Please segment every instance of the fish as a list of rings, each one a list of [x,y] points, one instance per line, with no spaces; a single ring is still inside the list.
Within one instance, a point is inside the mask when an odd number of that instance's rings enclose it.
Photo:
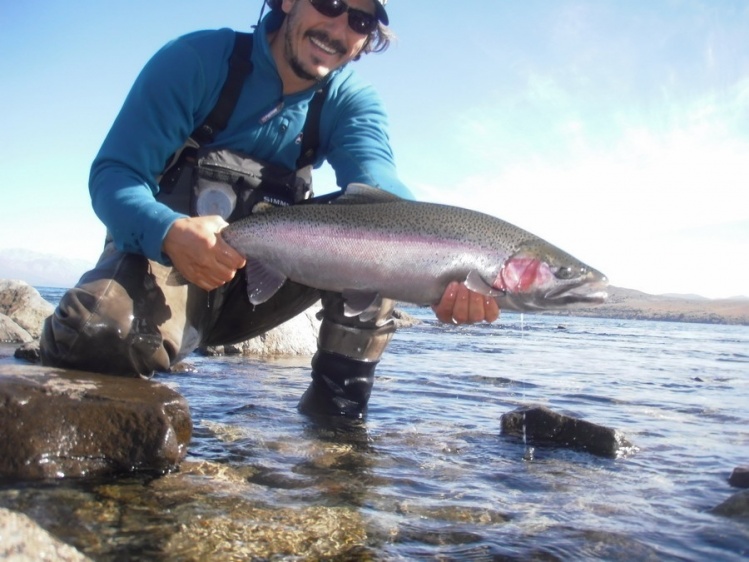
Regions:
[[[361,184],[350,184],[339,196],[314,198],[293,206],[271,207],[230,224],[221,231],[224,240],[246,259],[247,292],[251,303],[257,305],[269,300],[287,280],[322,290],[343,294],[345,315],[372,318],[383,298],[416,305],[438,304],[449,282],[459,281],[473,291],[497,300],[501,309],[529,312],[556,309],[577,303],[598,304],[606,300],[608,280],[605,275],[535,235],[494,216],[461,207],[404,199],[380,189]]]

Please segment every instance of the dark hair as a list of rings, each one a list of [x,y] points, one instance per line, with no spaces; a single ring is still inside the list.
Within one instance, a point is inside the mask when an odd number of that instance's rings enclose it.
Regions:
[[[388,27],[378,23],[377,27],[369,36],[360,54],[354,59],[357,60],[363,54],[384,52],[388,48],[395,37],[393,33]],[[282,11],[282,0],[264,0],[268,7],[274,11]]]

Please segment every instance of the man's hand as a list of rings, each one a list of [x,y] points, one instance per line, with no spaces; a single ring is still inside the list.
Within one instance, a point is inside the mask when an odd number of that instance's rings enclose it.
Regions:
[[[184,218],[176,220],[164,238],[163,251],[171,260],[175,268],[189,281],[207,291],[220,287],[234,278],[236,271],[245,265],[245,259],[223,240],[220,234],[221,230],[228,225],[219,215]]]
[[[499,317],[499,309],[496,299],[470,291],[463,283],[452,282],[447,287],[439,303],[431,307],[439,320],[446,323],[463,324],[477,323],[482,321],[493,322]]]

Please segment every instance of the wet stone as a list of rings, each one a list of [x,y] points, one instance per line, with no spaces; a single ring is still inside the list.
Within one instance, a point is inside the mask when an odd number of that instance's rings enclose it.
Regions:
[[[554,445],[584,451],[599,456],[615,458],[638,450],[619,431],[587,421],[557,413],[543,406],[524,406],[501,416],[501,434],[524,438],[530,443]]]
[[[62,542],[49,533],[24,514],[16,512],[0,507],[0,536],[2,540],[0,544],[0,559],[11,561],[43,561],[70,562],[90,562],[91,559],[84,555],[74,548]]]
[[[734,487],[739,488],[749,488],[749,467],[738,467],[733,470],[728,480],[729,484]]]
[[[192,431],[192,422],[186,400],[173,389],[152,381],[27,365],[0,365],[0,427],[4,436],[0,443],[0,480],[33,480],[50,478],[94,476],[141,471],[164,473],[177,467],[186,454]]]

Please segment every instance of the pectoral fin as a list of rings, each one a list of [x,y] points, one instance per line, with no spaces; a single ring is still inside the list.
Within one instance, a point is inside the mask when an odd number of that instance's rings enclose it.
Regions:
[[[464,283],[467,288],[472,291],[478,293],[488,296],[495,297],[502,295],[504,292],[494,288],[486,282],[476,270],[472,270],[468,274]]]
[[[247,292],[250,302],[254,305],[258,305],[267,301],[279,290],[286,280],[286,276],[281,272],[255,260],[248,260],[245,270],[247,285]]]

